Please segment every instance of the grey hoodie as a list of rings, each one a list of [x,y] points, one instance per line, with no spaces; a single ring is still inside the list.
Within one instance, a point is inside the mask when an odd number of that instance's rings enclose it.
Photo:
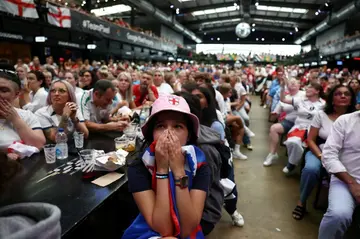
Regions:
[[[199,147],[204,153],[206,157],[207,162],[211,170],[210,185],[205,204],[203,212],[202,219],[203,220],[214,225],[219,221],[222,215],[222,207],[224,200],[224,194],[221,186],[220,185],[220,171],[222,163],[220,154],[213,144],[222,143],[220,136],[217,132],[207,126],[201,125],[200,128],[200,135],[197,141]]]
[[[20,203],[18,204],[14,204],[0,208],[0,238],[13,239],[61,239],[61,232],[60,219],[61,213],[59,208],[53,205],[45,203]]]

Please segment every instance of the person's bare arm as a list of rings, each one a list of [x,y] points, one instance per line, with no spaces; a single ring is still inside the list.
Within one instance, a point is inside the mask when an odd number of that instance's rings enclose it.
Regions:
[[[85,124],[89,131],[99,132],[104,131],[123,131],[123,130],[128,124],[127,122],[121,121],[115,122],[111,122],[104,124],[100,124],[86,120],[85,123]]]
[[[316,139],[318,136],[319,132],[319,128],[313,127],[311,127],[309,133],[308,132],[307,142],[310,149],[316,157],[318,157],[321,161],[321,152],[320,148],[316,145]]]

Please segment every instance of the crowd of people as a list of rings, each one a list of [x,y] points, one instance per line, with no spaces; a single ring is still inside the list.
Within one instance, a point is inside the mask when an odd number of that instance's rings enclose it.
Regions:
[[[222,206],[232,218],[232,225],[242,227],[245,219],[237,210],[238,193],[234,176],[233,160],[247,160],[246,150],[254,150],[250,139],[256,135],[251,131],[251,94],[259,94],[264,108],[270,110],[269,117],[275,123],[270,127],[269,140],[269,153],[262,165],[269,167],[278,159],[277,149],[282,135],[286,135],[285,144],[289,161],[282,172],[290,176],[305,157],[301,177],[299,199],[292,214],[294,219],[301,220],[305,216],[307,199],[324,174],[331,175],[328,209],[320,225],[319,239],[340,238],[350,225],[355,205],[360,202],[360,176],[357,171],[359,165],[356,160],[360,156],[356,141],[359,137],[356,130],[360,95],[359,72],[350,72],[345,68],[341,71],[323,68],[308,70],[295,66],[281,67],[265,66],[229,67],[225,65],[183,64],[138,64],[127,62],[94,62],[90,65],[88,60],[79,59],[75,61],[60,59],[58,66],[50,55],[42,65],[37,56],[27,65],[20,58],[15,66],[5,65],[0,66],[0,118],[7,137],[0,137],[0,147],[4,150],[16,140],[41,149],[46,142],[54,142],[57,128],[64,128],[70,139],[75,131],[83,132],[86,139],[92,132],[122,131],[129,125],[129,117],[118,113],[124,107],[133,110],[151,107],[150,116],[142,127],[146,148],[141,159],[128,167],[129,188],[141,213],[125,233],[123,238],[137,238],[141,235],[154,236],[167,236],[180,235],[185,238],[191,235],[208,235],[222,216]]]

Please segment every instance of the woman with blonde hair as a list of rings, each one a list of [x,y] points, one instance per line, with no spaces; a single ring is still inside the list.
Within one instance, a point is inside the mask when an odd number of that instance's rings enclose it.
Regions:
[[[117,79],[118,83],[117,87],[118,91],[117,97],[118,95],[118,102],[119,102],[116,107],[114,107],[111,113],[113,114],[118,111],[121,107],[126,106],[132,109],[136,108],[136,106],[133,99],[132,88],[132,79],[130,74],[126,72],[122,72],[118,75]]]
[[[47,106],[41,108],[35,113],[40,123],[44,133],[47,139],[53,142],[55,141],[55,137],[57,132],[57,128],[63,128],[68,135],[73,133],[74,131],[78,131],[84,133],[84,137],[87,139],[89,132],[84,122],[83,116],[80,112],[76,103],[76,98],[73,86],[65,80],[57,80],[52,83],[49,90],[49,94],[46,101],[47,102]]]

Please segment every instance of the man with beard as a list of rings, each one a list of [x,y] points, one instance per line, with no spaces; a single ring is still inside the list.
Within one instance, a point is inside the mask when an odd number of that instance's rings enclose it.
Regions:
[[[158,97],[158,92],[156,88],[153,84],[153,76],[152,72],[147,71],[143,73],[140,81],[140,85],[134,85],[133,88],[133,94],[135,98],[134,100],[135,104],[137,107],[141,106],[147,102],[154,102]]]

